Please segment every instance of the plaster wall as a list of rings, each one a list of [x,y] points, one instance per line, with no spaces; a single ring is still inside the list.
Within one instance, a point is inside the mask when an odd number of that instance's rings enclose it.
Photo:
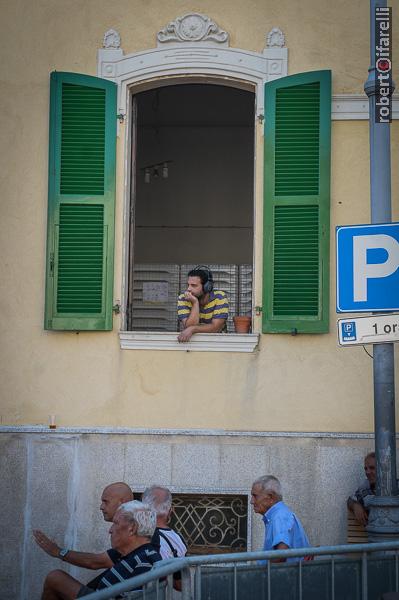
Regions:
[[[333,70],[334,93],[360,93],[368,64],[368,7],[360,0],[349,5],[309,0],[305,3],[279,2],[217,2],[122,2],[88,1],[84,3],[39,1],[34,3],[21,1],[3,6],[0,45],[6,67],[0,82],[1,106],[1,204],[0,277],[4,288],[0,299],[2,344],[0,366],[2,385],[0,417],[2,424],[47,423],[49,414],[56,414],[58,425],[201,428],[282,431],[372,431],[372,361],[361,348],[337,349],[334,303],[334,227],[338,224],[360,223],[369,221],[368,122],[333,122],[332,153],[331,334],[310,336],[262,335],[258,351],[251,355],[222,353],[208,354],[147,351],[120,351],[118,334],[121,319],[115,316],[113,333],[79,333],[47,332],[43,330],[45,255],[46,232],[49,72],[54,69],[96,74],[96,54],[105,31],[111,27],[120,31],[126,53],[155,47],[155,33],[174,17],[195,9],[209,15],[231,34],[231,46],[261,51],[266,33],[276,24],[284,30],[289,48],[289,73],[326,68]],[[117,152],[117,182],[114,298],[121,298],[122,276],[125,126],[121,124]],[[262,206],[262,127],[256,126],[256,235],[255,244],[257,304],[261,304]],[[399,171],[393,167],[393,218],[399,220]],[[399,127],[397,122],[392,125],[392,165],[399,164]],[[255,330],[260,331],[260,319],[255,317]],[[351,58],[351,69],[346,68],[348,53]]]
[[[8,491],[3,497],[0,525],[2,533],[3,557],[0,573],[0,600],[38,598],[45,575],[51,570],[62,567],[84,583],[96,574],[68,565],[46,555],[33,541],[31,529],[42,529],[61,546],[87,551],[100,552],[109,547],[108,524],[104,522],[99,510],[99,500],[103,488],[113,481],[123,480],[130,484],[134,491],[143,491],[147,486],[155,483],[167,486],[175,492],[248,494],[255,478],[265,473],[277,473],[282,482],[284,499],[295,511],[302,521],[313,545],[346,543],[346,499],[363,479],[362,458],[372,446],[372,439],[270,438],[145,435],[67,435],[56,432],[44,434],[3,434],[0,438],[0,466],[3,484]],[[263,538],[263,522],[250,510],[249,549],[261,549]]]
[[[334,225],[367,222],[369,218],[367,147],[368,134],[366,122],[333,122],[332,205],[331,332],[327,335],[303,335],[295,337],[280,335],[261,335],[259,350],[252,355],[215,353],[210,361],[207,354],[139,351],[120,351],[118,338],[119,318],[115,317],[113,333],[79,333],[45,332],[42,328],[44,273],[46,187],[44,169],[45,159],[37,164],[38,154],[29,157],[33,164],[21,165],[23,177],[9,171],[5,178],[5,192],[3,196],[2,281],[6,293],[1,297],[3,338],[1,370],[3,385],[1,411],[3,424],[48,423],[48,414],[56,414],[58,425],[206,428],[305,431],[371,431],[373,426],[372,391],[372,362],[361,347],[342,349],[337,347],[335,328],[334,275]],[[121,283],[121,182],[118,176],[115,294],[119,294]],[[24,145],[29,141],[20,132],[7,154],[26,156]],[[393,169],[394,217],[398,218],[398,171]],[[393,164],[398,163],[397,123],[393,128]],[[257,260],[261,261],[261,245],[258,240],[255,250]],[[260,274],[258,270],[258,294],[255,303],[260,303]],[[208,389],[204,395],[205,373]]]
[[[24,0],[2,5],[2,28],[1,49],[7,68],[7,80],[22,88],[26,79],[43,87],[43,96],[47,99],[48,72],[52,70],[74,70],[78,72],[92,74],[96,73],[96,51],[101,45],[104,33],[112,27],[121,33],[125,53],[143,51],[156,45],[156,33],[170,21],[188,12],[198,12],[208,15],[230,34],[230,46],[258,52],[264,47],[266,34],[276,25],[284,31],[290,52],[289,73],[328,68],[334,71],[334,93],[362,93],[369,63],[369,5],[361,0],[350,3],[310,0],[298,1],[252,0],[244,5],[238,0],[221,0],[215,4],[212,0],[169,0],[163,3],[156,0],[87,0],[83,5],[77,0],[65,3],[61,0],[39,0],[33,4]],[[397,64],[398,44],[393,43],[393,63]],[[398,40],[398,23],[394,23],[394,39]]]

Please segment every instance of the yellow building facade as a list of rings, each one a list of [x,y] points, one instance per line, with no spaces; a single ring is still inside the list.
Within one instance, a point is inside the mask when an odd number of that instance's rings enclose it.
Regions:
[[[41,576],[50,566],[31,543],[27,529],[40,526],[71,545],[102,548],[106,538],[105,528],[91,538],[92,526],[101,528],[95,506],[102,486],[113,480],[126,479],[140,492],[147,484],[163,483],[177,493],[218,494],[248,494],[252,480],[268,471],[281,478],[289,501],[298,510],[315,544],[344,542],[345,498],[360,479],[362,455],[373,446],[373,400],[372,361],[362,347],[340,348],[337,343],[335,287],[335,226],[370,223],[368,101],[363,90],[369,64],[369,15],[367,3],[295,2],[187,2],[95,1],[65,3],[44,1],[3,6],[2,151],[2,376],[1,423],[4,479],[13,487],[15,473],[19,472],[18,501],[9,506],[10,514],[24,515],[24,538],[10,545],[24,557],[23,574],[5,585],[24,599],[30,586],[38,591]],[[112,289],[112,327],[109,331],[57,330],[44,321],[48,251],[48,201],[50,72],[98,76],[116,86],[116,168],[114,262]],[[329,290],[324,308],[329,324],[323,333],[265,332],[265,246],[265,133],[268,122],[263,86],[303,72],[330,72],[332,76],[331,117],[331,152]],[[248,336],[196,334],[189,345],[178,344],[173,326],[151,328],[151,312],[147,312],[142,324],[136,329],[133,296],[138,264],[178,267],[169,283],[147,277],[141,291],[150,295],[184,291],[185,265],[202,264],[251,267],[252,283],[248,296],[253,330]],[[399,221],[399,101],[394,99],[391,132],[392,166],[392,221]],[[249,517],[247,548],[260,546],[261,525]],[[86,505],[93,507],[90,527],[82,522]],[[399,39],[396,21],[393,32],[394,66]],[[63,518],[48,517],[55,502]],[[335,514],[326,526],[321,515]]]

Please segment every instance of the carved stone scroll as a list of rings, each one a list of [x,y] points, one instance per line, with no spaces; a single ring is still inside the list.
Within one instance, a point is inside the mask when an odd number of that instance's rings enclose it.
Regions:
[[[282,48],[285,46],[285,37],[283,32],[278,28],[276,27],[271,30],[267,36],[267,47],[269,48],[273,47]]]
[[[222,30],[213,20],[205,15],[197,13],[188,13],[170,22],[161,30],[157,33],[157,39],[159,43],[206,42],[212,42],[225,45],[228,45],[229,36],[227,32]]]
[[[104,35],[103,44],[103,48],[108,49],[120,49],[121,45],[121,39],[120,34],[116,31],[112,29],[109,29]]]

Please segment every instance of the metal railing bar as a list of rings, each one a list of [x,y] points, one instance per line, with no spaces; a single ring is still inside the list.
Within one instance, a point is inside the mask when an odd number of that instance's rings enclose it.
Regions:
[[[335,600],[335,561],[334,557],[331,557],[331,599],[334,600]]]
[[[367,600],[368,596],[368,585],[367,576],[368,572],[367,567],[367,552],[365,551],[363,552],[362,553],[362,569],[361,567],[362,575],[362,600]]]
[[[175,558],[162,561],[159,566],[146,573],[117,584],[111,588],[92,593],[91,600],[106,600],[123,592],[132,591],[132,587],[139,588],[145,584],[165,577],[177,571],[182,571],[182,585],[184,577],[184,571],[189,572],[190,567],[198,567],[199,575],[196,579],[200,594],[201,588],[200,565],[214,565],[220,563],[239,563],[246,564],[253,561],[263,561],[268,560],[268,584],[269,600],[271,600],[270,565],[270,559],[297,557],[300,558],[310,554],[315,556],[356,554],[361,553],[367,557],[367,553],[379,552],[389,550],[399,550],[399,541],[330,546],[287,550],[262,551],[245,553],[245,559],[243,553],[197,556],[186,558]],[[200,600],[200,595],[196,595],[196,600]],[[190,578],[187,583],[190,584]]]
[[[268,561],[267,564],[267,582],[268,596],[268,600],[271,600],[271,561]]]
[[[201,566],[200,565],[195,567],[195,600],[201,600]]]
[[[298,566],[299,572],[298,570],[299,582],[299,600],[302,600],[302,561],[298,561]]]
[[[237,564],[234,564],[233,570],[234,568],[233,583],[234,586],[233,591],[233,596],[234,600],[237,600]]]
[[[155,567],[146,573],[137,576],[133,578],[117,584],[109,588],[94,592],[90,600],[107,600],[124,592],[132,591],[132,588],[139,588],[148,583],[157,579],[161,579],[175,572],[183,569],[188,566],[188,558],[177,558],[162,561],[162,566]]]
[[[251,561],[264,561],[270,559],[301,557],[312,555],[316,556],[332,554],[357,554],[363,552],[378,552],[388,550],[399,550],[399,541],[385,542],[358,544],[327,546],[322,546],[309,548],[282,550],[263,551],[243,553],[193,556],[187,559],[191,565],[198,564],[213,564],[223,562],[239,562],[243,563]],[[242,556],[245,555],[245,560]]]
[[[187,566],[182,570],[182,590],[181,594],[182,600],[191,600],[191,577],[190,568],[191,567]]]
[[[166,600],[172,600],[173,592],[173,574],[169,574],[167,578],[166,596]]]

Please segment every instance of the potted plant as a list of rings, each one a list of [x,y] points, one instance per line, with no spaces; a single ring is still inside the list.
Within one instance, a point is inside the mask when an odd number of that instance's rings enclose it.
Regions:
[[[248,333],[250,332],[251,324],[252,319],[251,316],[245,315],[239,315],[234,317],[233,316],[233,320],[236,334],[237,333]]]

